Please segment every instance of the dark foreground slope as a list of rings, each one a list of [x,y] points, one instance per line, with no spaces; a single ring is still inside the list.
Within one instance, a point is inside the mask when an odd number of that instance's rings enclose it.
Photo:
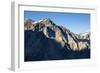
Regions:
[[[71,49],[68,49],[66,45],[62,47],[61,45],[62,44],[53,39],[47,38],[42,31],[25,30],[24,33],[24,37],[25,35],[24,40],[25,40],[24,43],[24,48],[25,46],[24,51],[24,59],[25,63],[27,61],[34,61],[49,60],[56,60],[71,59],[83,59],[90,58],[90,49],[77,50],[75,51]]]

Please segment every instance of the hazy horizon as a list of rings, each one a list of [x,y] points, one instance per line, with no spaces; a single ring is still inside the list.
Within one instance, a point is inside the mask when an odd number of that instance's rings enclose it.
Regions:
[[[80,13],[66,13],[62,12],[64,13],[58,12],[50,12],[36,11],[24,11],[24,20],[28,19],[32,19],[33,20],[38,21],[45,18],[49,18],[50,19],[57,25],[63,26],[69,29],[70,31],[78,34],[79,33],[86,32],[90,32],[90,14]]]

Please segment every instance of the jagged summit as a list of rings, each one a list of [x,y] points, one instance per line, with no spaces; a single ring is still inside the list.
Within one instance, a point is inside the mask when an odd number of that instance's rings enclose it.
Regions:
[[[30,20],[27,22],[25,22],[25,30],[31,30],[37,32],[41,32],[39,31],[43,32],[46,37],[50,39],[53,39],[60,43],[62,47],[65,47],[65,45],[67,49],[76,50],[90,49],[90,41],[89,43],[90,38],[90,34],[88,33],[87,32],[85,36],[85,32],[84,34],[76,34],[72,32],[68,29],[62,26],[59,26],[54,23],[51,19],[47,18],[46,18],[44,19],[43,19],[39,21],[34,21]]]
[[[54,26],[55,24],[51,19],[47,18],[40,20],[40,23],[45,24],[47,26]]]
[[[53,21],[49,18],[45,18],[40,20],[45,21],[51,22]]]

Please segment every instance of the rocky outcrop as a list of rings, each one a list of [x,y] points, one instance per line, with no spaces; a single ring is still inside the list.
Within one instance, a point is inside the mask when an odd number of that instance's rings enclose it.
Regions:
[[[27,30],[32,30],[33,28],[33,23],[36,21],[29,19],[25,21],[24,24],[24,29]]]

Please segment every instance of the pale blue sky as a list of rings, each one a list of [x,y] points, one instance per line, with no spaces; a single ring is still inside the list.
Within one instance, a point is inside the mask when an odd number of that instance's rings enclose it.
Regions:
[[[63,26],[67,28],[71,31],[75,33],[79,33],[86,32],[90,31],[90,14],[80,13],[68,13],[54,12],[49,12],[35,11],[24,11],[24,19],[32,19],[36,21],[38,21],[42,19],[47,18],[51,19],[55,24]]]

